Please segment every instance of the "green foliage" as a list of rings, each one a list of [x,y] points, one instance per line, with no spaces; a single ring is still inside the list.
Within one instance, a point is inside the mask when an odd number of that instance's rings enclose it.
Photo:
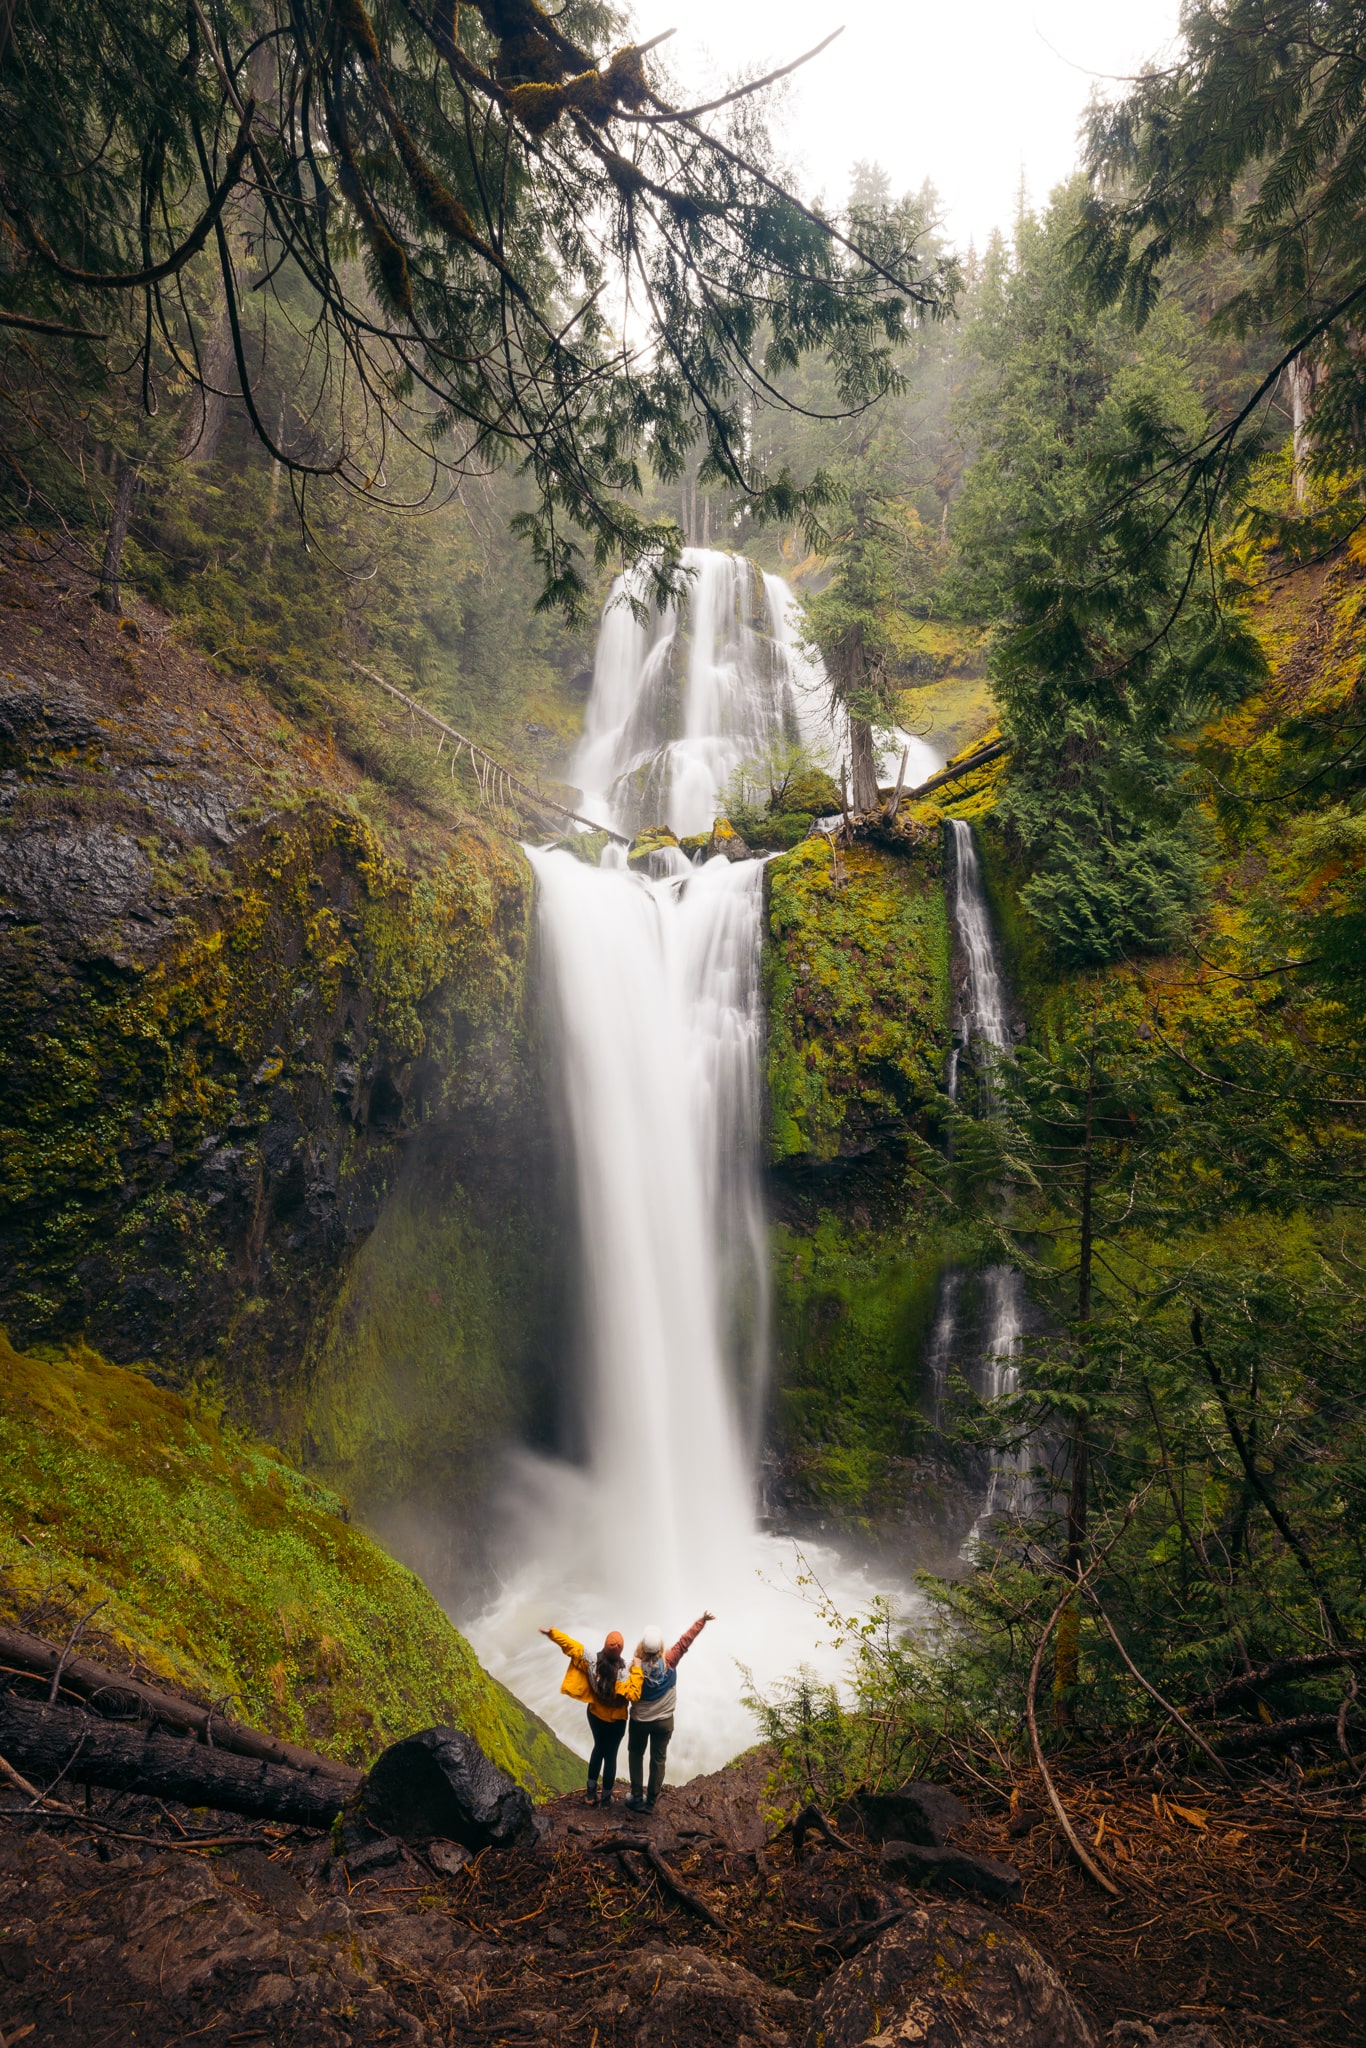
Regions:
[[[702,480],[737,491],[758,516],[815,517],[825,485],[765,464],[749,433],[749,404],[814,351],[827,357],[842,408],[859,408],[893,382],[892,356],[914,313],[942,311],[951,284],[943,261],[924,259],[912,226],[884,213],[842,232],[783,191],[764,124],[764,97],[741,94],[706,121],[668,106],[674,86],[656,53],[618,46],[622,17],[596,0],[509,9],[493,0],[435,14],[313,1],[186,12],[166,1],[101,0],[83,9],[51,0],[28,13],[0,74],[0,146],[15,259],[6,269],[5,384],[13,421],[48,414],[78,470],[92,393],[111,414],[100,437],[117,504],[150,454],[186,453],[226,391],[303,501],[319,481],[412,509],[440,498],[446,479],[513,465],[531,481],[516,521],[544,571],[543,602],[579,610],[590,596],[586,564],[645,558],[663,584],[677,563],[678,527],[639,510],[643,474],[674,481],[698,450]],[[648,314],[645,349],[624,356],[612,320],[624,271]],[[296,358],[286,409],[272,406],[267,368],[279,354]],[[398,453],[405,449],[425,472],[414,492]]]
[[[551,1733],[487,1675],[417,1579],[350,1523],[341,1498],[300,1474],[275,1451],[84,1348],[42,1359],[17,1353],[0,1336],[0,1600],[6,1614],[64,1634],[76,1617],[101,1602],[97,1631],[152,1671],[209,1699],[232,1699],[244,1719],[362,1765],[389,1742],[436,1722],[451,1721],[472,1733],[492,1759],[539,1793],[567,1789],[581,1776],[579,1764]]]
[[[911,859],[858,844],[836,855],[823,835],[805,840],[768,869],[769,901],[763,976],[769,1026],[767,1065],[773,1161],[823,1163],[889,1143],[901,1149],[934,1126],[947,1038],[949,942],[935,835]]]
[[[1171,741],[1247,688],[1262,672],[1261,652],[1239,616],[1226,580],[1214,568],[1193,588],[1189,571],[1200,517],[1170,473],[1174,453],[1199,427],[1200,411],[1184,364],[1190,340],[1175,309],[1165,309],[1138,342],[1117,317],[1088,317],[1068,256],[1082,196],[1076,186],[1058,194],[1044,222],[1021,219],[1012,266],[999,251],[976,318],[984,374],[964,406],[980,446],[955,513],[958,601],[993,612],[1002,622],[990,665],[1012,756],[997,815],[1030,869],[1022,900],[1062,965],[1081,965],[1166,947],[1182,932],[1200,892],[1200,852],[1192,805]]]
[[[1151,316],[1173,257],[1204,258],[1231,244],[1239,265],[1213,306],[1216,327],[1240,335],[1271,326],[1282,344],[1260,388],[1273,386],[1282,360],[1304,351],[1297,370],[1305,412],[1312,406],[1312,430],[1296,453],[1323,474],[1360,470],[1363,369],[1355,338],[1363,283],[1359,214],[1366,187],[1366,106],[1358,50],[1362,14],[1357,0],[1324,0],[1312,7],[1245,0],[1195,0],[1184,9],[1176,59],[1146,74],[1120,99],[1099,102],[1091,117],[1087,158],[1093,186],[1078,224],[1075,247],[1098,298],[1123,304],[1139,322]],[[1205,484],[1217,489],[1226,459],[1221,446],[1191,457]],[[1227,435],[1236,436],[1260,389],[1251,381],[1242,388]]]

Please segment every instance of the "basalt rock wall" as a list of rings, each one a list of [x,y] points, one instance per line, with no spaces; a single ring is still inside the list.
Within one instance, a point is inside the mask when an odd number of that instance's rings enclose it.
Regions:
[[[214,1388],[232,1413],[341,1479],[365,1505],[410,1497],[507,1431],[538,1426],[557,1272],[539,1058],[526,1010],[532,877],[516,846],[476,822],[446,827],[372,783],[317,730],[297,727],[248,685],[224,679],[182,648],[154,613],[110,621],[54,574],[8,558],[0,587],[0,1321],[29,1348],[85,1338],[109,1358],[148,1367],[163,1384]]]

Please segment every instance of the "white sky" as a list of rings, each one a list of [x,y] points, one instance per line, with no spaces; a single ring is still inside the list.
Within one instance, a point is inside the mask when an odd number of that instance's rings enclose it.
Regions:
[[[853,162],[861,158],[882,162],[897,194],[931,177],[942,195],[949,234],[963,247],[974,237],[980,247],[993,226],[1010,227],[1021,170],[1031,199],[1040,203],[1076,162],[1078,125],[1097,74],[1131,73],[1169,46],[1178,26],[1179,0],[904,0],[844,0],[686,0],[634,0],[639,38],[677,27],[665,54],[686,88],[709,88],[754,64],[767,68],[792,60],[843,23],[844,34],[796,78],[781,141],[807,190],[842,199]]]

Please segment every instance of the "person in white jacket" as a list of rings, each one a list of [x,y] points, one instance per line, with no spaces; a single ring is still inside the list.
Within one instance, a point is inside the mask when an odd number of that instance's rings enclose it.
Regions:
[[[628,1760],[631,1788],[627,1806],[630,1811],[652,1813],[664,1780],[667,1751],[674,1728],[677,1664],[713,1616],[708,1610],[665,1652],[663,1631],[656,1627],[645,1629],[635,1654],[642,1671],[640,1694],[631,1705],[628,1741]],[[650,1753],[648,1789],[644,1786],[644,1760],[647,1747]]]

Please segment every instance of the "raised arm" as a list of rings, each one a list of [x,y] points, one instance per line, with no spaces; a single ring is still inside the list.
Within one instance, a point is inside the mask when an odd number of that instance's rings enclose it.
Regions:
[[[708,1610],[685,1632],[666,1654],[666,1663],[671,1668],[676,1667],[681,1658],[700,1634],[707,1622],[715,1618]]]
[[[615,1689],[617,1696],[632,1702],[638,1701],[641,1696],[643,1681],[643,1670],[639,1661],[633,1661],[626,1676],[617,1680]]]
[[[585,1657],[582,1644],[557,1629],[549,1628],[539,1631],[555,1643],[569,1658],[581,1660]]]

